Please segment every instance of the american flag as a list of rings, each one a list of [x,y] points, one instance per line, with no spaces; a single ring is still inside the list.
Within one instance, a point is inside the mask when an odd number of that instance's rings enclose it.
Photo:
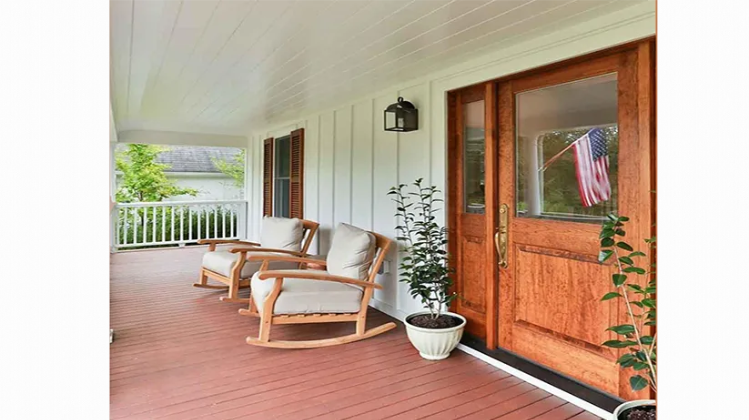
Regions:
[[[606,140],[603,131],[598,128],[593,128],[580,138],[574,142],[573,146],[575,154],[575,165],[579,191],[582,203],[585,208],[610,199],[611,189],[608,176],[609,164],[608,150]]]

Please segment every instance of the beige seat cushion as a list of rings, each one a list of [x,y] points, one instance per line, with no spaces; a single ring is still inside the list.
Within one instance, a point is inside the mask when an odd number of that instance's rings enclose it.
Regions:
[[[303,225],[301,220],[297,218],[288,218],[264,217],[262,221],[260,244],[264,248],[282,249],[297,252],[301,251],[303,236]]]
[[[362,280],[366,280],[369,274],[369,270],[373,261],[375,253],[375,237],[371,233],[356,227],[341,222],[336,229],[333,238],[331,246],[326,259],[328,272],[334,275],[352,278]]]
[[[230,277],[232,268],[237,261],[239,254],[234,254],[228,251],[213,251],[204,254],[203,259],[202,266],[209,270],[222,275],[226,277]],[[240,278],[245,279],[250,278],[262,266],[262,261],[247,261],[241,271]],[[298,268],[298,263],[282,262],[270,262],[268,268],[276,270],[281,269],[293,269]],[[248,256],[268,255],[275,256],[286,256],[285,254],[275,253],[256,253],[247,253]]]
[[[362,298],[362,292],[359,288],[340,283],[326,281],[306,279],[285,279],[281,292],[276,301],[273,313],[278,314],[336,313],[354,313],[359,312]],[[252,278],[251,283],[252,297],[258,309],[262,314],[264,301],[272,290],[275,283],[274,279],[259,280],[256,273]],[[294,272],[325,272],[318,270],[287,270]]]

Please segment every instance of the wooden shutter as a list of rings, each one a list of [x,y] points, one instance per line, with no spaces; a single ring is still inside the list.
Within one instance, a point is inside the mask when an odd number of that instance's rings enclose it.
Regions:
[[[263,216],[273,216],[273,151],[274,139],[272,138],[264,139],[263,150]]]
[[[304,128],[292,131],[290,137],[290,214],[291,218],[303,219],[303,198],[304,152]]]

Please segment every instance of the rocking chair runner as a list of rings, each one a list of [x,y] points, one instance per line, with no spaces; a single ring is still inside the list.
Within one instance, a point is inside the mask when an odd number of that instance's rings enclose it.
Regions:
[[[213,289],[228,290],[228,295],[220,297],[220,301],[229,302],[247,303],[250,299],[238,297],[239,288],[250,287],[250,278],[261,266],[260,262],[247,264],[247,255],[261,255],[272,256],[285,255],[297,257],[305,257],[319,224],[308,220],[301,220],[302,233],[298,239],[293,239],[294,233],[288,231],[293,229],[295,219],[286,219],[265,217],[263,221],[263,230],[261,236],[261,243],[235,240],[204,239],[197,242],[201,244],[208,244],[209,248],[203,259],[200,275],[199,283],[193,283],[194,287]],[[220,244],[226,244],[247,245],[248,247],[236,248],[226,251],[217,251],[216,246]],[[299,266],[292,262],[281,262],[270,268],[294,268]],[[209,278],[224,284],[222,285],[212,285],[207,282]]]
[[[247,337],[247,344],[259,346],[281,348],[315,348],[348,343],[372,337],[395,328],[393,321],[366,331],[366,318],[368,305],[374,290],[384,288],[374,281],[391,244],[389,239],[376,233],[366,231],[342,223],[336,230],[331,248],[326,261],[292,256],[273,256],[251,255],[248,260],[263,261],[261,268],[252,278],[253,295],[250,300],[249,309],[240,309],[239,314],[260,317],[259,338]],[[356,330],[354,334],[319,340],[297,341],[286,341],[270,340],[271,326],[275,324],[303,324],[329,322],[356,322]],[[265,270],[268,263],[281,261],[304,264],[311,263],[326,267],[326,270]]]

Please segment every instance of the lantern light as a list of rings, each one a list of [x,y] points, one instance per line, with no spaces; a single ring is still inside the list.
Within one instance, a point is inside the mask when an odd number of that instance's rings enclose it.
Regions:
[[[385,131],[405,132],[417,130],[418,128],[418,111],[412,103],[404,100],[402,97],[398,97],[397,103],[389,105],[384,112],[384,127]]]

